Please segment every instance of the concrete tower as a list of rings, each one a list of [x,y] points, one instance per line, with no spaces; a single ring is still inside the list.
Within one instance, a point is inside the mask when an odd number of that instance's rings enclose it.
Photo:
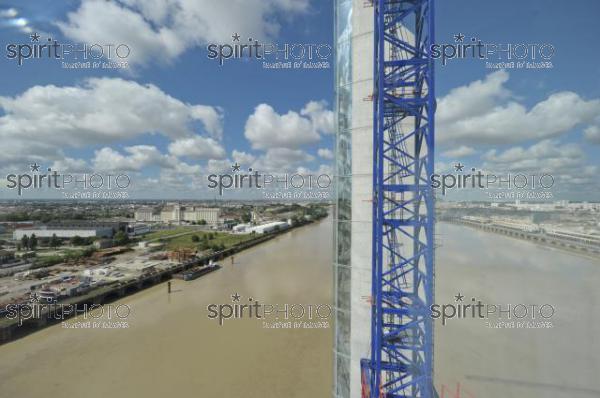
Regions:
[[[373,124],[373,8],[364,0],[336,0],[336,107],[337,119],[336,164],[338,198],[335,225],[335,257],[334,261],[336,322],[334,371],[335,377],[333,396],[337,398],[361,398],[361,378],[360,359],[368,357],[370,344],[370,313],[371,277],[372,189],[373,150],[372,146]]]
[[[374,40],[374,9],[368,0],[335,0],[336,74],[335,78],[337,127],[336,144],[336,181],[337,197],[334,234],[335,250],[334,263],[336,324],[335,328],[334,367],[335,380],[333,398],[361,398],[362,387],[361,359],[371,357],[372,243],[373,186]],[[406,117],[397,124],[397,138],[414,129],[415,121],[414,117]],[[394,249],[410,255],[413,241],[401,236],[394,243]],[[394,169],[382,171],[385,176],[394,176],[390,183],[412,183],[409,178],[402,179]],[[404,27],[399,27],[399,34],[408,42],[413,42],[415,36]],[[414,140],[406,140],[410,144],[403,150],[409,153],[414,146]],[[385,47],[385,52],[392,52],[391,48]],[[393,262],[386,256],[387,263]]]

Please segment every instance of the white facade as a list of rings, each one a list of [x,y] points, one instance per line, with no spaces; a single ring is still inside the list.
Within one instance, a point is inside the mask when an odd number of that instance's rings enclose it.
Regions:
[[[219,224],[220,209],[195,206],[187,207],[176,204],[166,206],[160,210],[149,207],[140,208],[135,210],[134,215],[135,221],[140,222],[157,222],[170,223],[193,222],[199,222],[203,220],[207,222],[207,224]]]
[[[238,224],[232,227],[232,231],[235,233],[245,233],[246,229],[250,227],[252,225],[250,224]]]
[[[184,221],[193,222],[193,221],[198,222],[204,220],[209,224],[217,224],[219,221],[220,209],[216,208],[194,207],[190,209],[185,208],[181,217]]]
[[[135,221],[144,222],[160,222],[161,220],[161,214],[159,213],[155,213],[153,208],[147,207],[143,208],[135,209],[134,216]]]
[[[351,294],[350,309],[351,313],[350,332],[350,398],[357,398],[361,396],[361,377],[360,360],[370,356],[371,307],[368,298],[371,294],[371,276],[372,209],[373,127],[373,102],[364,100],[373,95],[373,51],[374,46],[373,27],[373,8],[365,7],[362,0],[355,0],[353,4],[352,37],[352,120],[351,124],[352,172],[352,209],[351,256]]]
[[[291,226],[286,222],[277,221],[279,222],[273,222],[260,225],[251,227],[246,229],[246,232],[252,233],[253,232],[260,234],[268,233],[289,228]]]
[[[109,227],[92,227],[70,228],[50,228],[41,227],[37,228],[32,228],[16,229],[13,233],[13,239],[20,240],[24,236],[30,237],[34,235],[38,238],[50,238],[54,235],[59,238],[71,238],[78,236],[83,238],[94,237],[112,237],[113,233],[113,229]]]
[[[233,233],[253,233],[262,234],[272,232],[289,228],[291,225],[291,220],[288,222],[278,221],[254,226],[250,224],[239,224],[233,227]]]

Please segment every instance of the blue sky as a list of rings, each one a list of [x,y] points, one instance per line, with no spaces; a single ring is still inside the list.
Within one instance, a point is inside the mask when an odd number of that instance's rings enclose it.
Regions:
[[[161,17],[165,2],[111,1],[112,9],[95,0],[58,2],[47,1],[0,2],[1,46],[5,56],[7,44],[31,44],[30,33],[40,32],[42,43],[49,37],[62,43],[127,43],[133,53],[128,70],[65,69],[54,59],[25,60],[22,67],[4,57],[0,65],[0,73],[3,77],[0,97],[5,97],[0,113],[13,130],[5,132],[5,136],[19,140],[19,129],[26,129],[28,115],[19,110],[40,97],[18,100],[33,87],[41,87],[48,92],[60,92],[56,101],[72,102],[74,94],[63,89],[74,88],[94,106],[101,107],[107,99],[92,99],[113,88],[101,88],[87,79],[105,78],[136,83],[135,93],[143,97],[145,85],[151,84],[160,91],[158,108],[168,96],[178,102],[174,111],[182,113],[176,121],[160,125],[168,132],[143,131],[152,129],[152,123],[133,123],[131,127],[136,133],[121,132],[120,139],[109,133],[104,141],[95,127],[85,134],[89,137],[74,144],[71,136],[78,136],[77,128],[87,127],[81,120],[73,122],[71,134],[61,130],[63,120],[46,120],[38,114],[32,135],[50,141],[59,137],[63,142],[42,147],[20,157],[0,153],[3,170],[24,170],[30,160],[73,172],[112,169],[124,171],[149,187],[160,180],[172,188],[184,190],[194,184],[202,184],[202,176],[227,169],[234,161],[269,172],[330,172],[333,142],[333,68],[281,70],[266,69],[256,60],[229,60],[221,67],[216,61],[207,59],[207,43],[232,44],[232,34],[238,33],[242,40],[252,37],[266,43],[332,45],[333,4],[329,1],[287,0],[232,2],[230,6],[222,7],[211,1],[192,2],[183,0],[179,3],[185,13],[167,9]],[[186,151],[189,142],[184,141],[175,149],[170,149],[174,142],[192,137],[205,138],[216,151]],[[89,117],[92,110],[70,113],[70,109],[58,118],[75,120]],[[192,106],[210,107],[211,115],[194,118]],[[141,20],[143,25],[132,33],[122,27],[127,18],[133,27]],[[153,146],[152,152],[128,152],[128,147]],[[67,104],[62,109],[47,104],[39,109],[61,113]],[[195,30],[191,35],[182,25],[187,17]],[[107,12],[87,12],[85,8],[101,5]],[[270,135],[286,137],[286,127],[289,141],[272,142]],[[113,122],[127,125],[126,114],[114,118]],[[17,142],[12,153],[21,151],[26,144]],[[253,130],[246,125],[253,114],[255,126]],[[85,30],[100,31],[90,37]],[[161,34],[166,29],[173,37]],[[131,107],[126,103],[111,106]],[[183,135],[178,131],[185,128],[189,130]],[[300,130],[295,139],[293,129]],[[262,104],[261,112],[255,111]],[[206,141],[192,143],[201,145]]]
[[[470,0],[455,0],[436,2],[436,43],[453,43],[455,34],[463,33],[467,39],[475,37],[486,43],[551,43],[555,49],[552,69],[509,69],[500,73],[486,68],[482,60],[453,60],[447,66],[438,65],[436,71],[438,104],[437,133],[438,148],[437,167],[448,170],[457,159],[467,165],[499,174],[526,172],[540,174],[545,171],[556,177],[555,194],[556,199],[599,200],[598,186],[595,182],[598,164],[598,145],[600,141],[600,56],[597,39],[600,35],[597,17],[600,13],[600,3],[592,0],[580,0],[572,2],[551,2],[540,0],[489,2]],[[448,110],[460,103],[477,107],[476,114]],[[462,86],[463,92],[448,95],[450,91]],[[458,123],[447,121],[453,117],[457,118]],[[492,120],[500,122],[486,124]]]
[[[0,43],[3,55],[0,65],[0,136],[6,147],[0,155],[1,172],[24,172],[31,160],[71,172],[120,170],[134,176],[142,196],[189,191],[192,198],[203,195],[193,189],[205,184],[204,175],[225,170],[234,161],[270,172],[331,172],[331,152],[333,145],[333,69],[270,70],[255,61],[229,60],[222,66],[207,58],[207,43],[232,43],[232,33],[276,43],[333,43],[333,2],[310,0],[153,1],[131,0],[75,0],[63,1],[0,1]],[[600,29],[594,19],[600,12],[600,3],[593,0],[579,0],[574,5],[540,0],[491,2],[456,0],[437,2],[437,43],[453,43],[457,33],[489,43],[551,43],[556,49],[551,70],[489,70],[481,60],[452,60],[447,66],[437,66],[438,124],[438,168],[447,170],[456,161],[495,172],[552,172],[560,180],[558,196],[568,193],[574,199],[599,199],[594,178],[598,167],[597,150],[600,143],[600,61],[596,42]],[[65,43],[127,43],[133,50],[129,69],[122,71],[64,69],[54,60],[28,60],[20,67],[5,57],[7,44],[29,44],[32,31]]]
[[[451,41],[454,34],[461,32],[469,37],[475,36],[489,42],[498,43],[551,43],[556,47],[555,68],[534,73],[520,72],[509,85],[516,90],[529,91],[523,101],[531,105],[540,100],[550,92],[562,90],[573,90],[587,97],[600,97],[600,54],[597,40],[600,29],[596,20],[600,12],[600,3],[592,0],[578,0],[571,2],[551,2],[540,0],[485,2],[474,0],[453,0],[451,1],[437,1],[436,6],[436,26],[437,42]],[[438,94],[444,94],[457,85],[469,83],[475,79],[483,77],[485,72],[478,62],[463,62],[437,68]]]
[[[225,109],[225,128],[229,134],[225,134],[225,143],[237,147],[241,141],[236,138],[243,130],[246,119],[258,104],[264,102],[273,105],[278,111],[299,110],[310,100],[317,99],[332,100],[332,82],[333,70],[319,71],[304,70],[275,72],[262,69],[259,64],[249,65],[242,62],[227,62],[223,67],[207,60],[205,46],[201,45],[185,52],[181,57],[174,59],[171,65],[161,65],[157,60],[135,68],[133,76],[119,72],[79,71],[65,70],[54,66],[54,62],[29,62],[19,69],[7,62],[0,63],[0,72],[3,76],[2,95],[17,95],[33,85],[73,85],[90,76],[108,76],[132,79],[142,84],[150,83],[159,87],[166,93],[186,102],[219,106]],[[287,22],[282,20],[281,33],[271,38],[278,42],[332,43],[332,5],[330,1],[311,1],[309,10]],[[64,37],[53,24],[54,20],[64,18],[65,14],[78,8],[79,1],[56,2],[52,1],[30,1],[26,2],[2,2],[9,8],[22,9],[23,17],[31,20],[31,24],[37,30],[51,32],[54,39]],[[2,48],[8,43],[18,43],[28,39],[25,34],[17,29],[2,29]],[[238,31],[241,35],[251,36],[252,32]],[[233,25],[230,34],[237,31]]]

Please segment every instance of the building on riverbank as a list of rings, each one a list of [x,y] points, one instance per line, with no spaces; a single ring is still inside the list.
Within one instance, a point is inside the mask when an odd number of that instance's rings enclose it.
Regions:
[[[186,222],[193,223],[197,223],[205,221],[207,224],[214,225],[219,223],[220,219],[220,208],[213,208],[197,206],[183,206],[180,204],[168,204],[161,207],[141,207],[136,209],[134,213],[135,222],[156,222],[176,224],[180,224]]]
[[[42,226],[29,228],[17,229],[13,232],[13,240],[20,240],[25,236],[30,237],[34,235],[38,238],[51,238],[54,236],[61,239],[69,239],[77,236],[83,238],[109,238],[113,236],[115,231],[111,226],[62,226],[47,226]]]

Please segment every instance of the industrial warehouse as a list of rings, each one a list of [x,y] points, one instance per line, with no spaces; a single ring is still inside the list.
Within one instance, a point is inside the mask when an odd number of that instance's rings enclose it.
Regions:
[[[84,238],[110,238],[120,229],[125,229],[128,223],[92,222],[84,222],[73,221],[69,222],[60,222],[50,223],[39,226],[34,226],[27,228],[18,228],[13,231],[13,240],[19,240],[26,236],[30,237],[34,235],[39,238],[50,238],[54,236],[60,238],[69,239],[78,236]]]

